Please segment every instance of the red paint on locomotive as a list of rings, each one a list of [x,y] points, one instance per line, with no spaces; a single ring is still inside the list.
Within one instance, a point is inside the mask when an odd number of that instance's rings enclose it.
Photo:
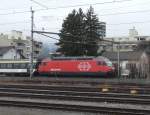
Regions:
[[[85,58],[81,59],[75,58],[71,59],[67,59],[63,58],[65,59],[57,58],[59,59],[46,59],[42,60],[42,61],[38,68],[38,73],[55,74],[53,73],[62,74],[70,74],[74,75],[74,74],[91,75],[91,76],[94,75],[98,75],[96,76],[103,75],[107,75],[108,73],[112,73],[114,72],[114,68],[109,60],[105,58],[89,58],[91,59]]]

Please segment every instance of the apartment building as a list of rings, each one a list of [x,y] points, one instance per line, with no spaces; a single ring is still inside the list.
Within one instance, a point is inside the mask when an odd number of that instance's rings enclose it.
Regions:
[[[136,29],[135,28],[134,26],[132,29],[129,29],[129,34],[128,36],[114,37],[106,37],[105,36],[104,41],[100,41],[99,44],[99,51],[105,50],[106,51],[118,51],[118,49],[121,51],[134,51],[137,47],[138,44],[142,41],[150,41],[150,36],[144,36],[138,35],[138,33]]]
[[[30,51],[31,45],[31,38],[28,36],[24,36],[22,32],[14,30],[10,33],[12,34],[0,34],[0,42],[1,40],[0,45],[1,47],[4,46],[2,47],[7,46],[14,46],[17,52],[21,54],[19,55],[23,55],[21,56],[28,59],[30,57],[30,53],[31,49]],[[34,58],[38,58],[41,52],[42,48],[42,42],[37,41],[33,40],[33,56]]]
[[[4,46],[0,47],[0,59],[20,59],[21,57],[21,56],[15,49],[15,47],[11,46],[2,47]]]

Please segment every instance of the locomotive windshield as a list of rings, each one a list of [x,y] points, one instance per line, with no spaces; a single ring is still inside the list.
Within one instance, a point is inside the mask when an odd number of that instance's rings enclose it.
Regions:
[[[106,63],[108,64],[106,65],[112,67],[113,65],[111,61],[107,61]]]
[[[99,60],[99,65],[103,64],[102,65],[106,65],[112,67],[113,65],[112,62],[108,58],[100,56],[97,58]],[[102,62],[104,63],[102,64]],[[104,64],[105,63],[105,64]]]

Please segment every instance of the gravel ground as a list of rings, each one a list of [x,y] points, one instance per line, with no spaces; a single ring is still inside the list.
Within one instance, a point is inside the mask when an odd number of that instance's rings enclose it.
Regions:
[[[117,104],[113,103],[101,102],[88,102],[76,101],[72,101],[56,100],[52,100],[48,99],[50,100],[42,99],[38,99],[22,98],[6,97],[0,97],[0,100],[7,100],[16,101],[14,100],[29,102],[38,102],[49,103],[64,104],[80,105],[92,106],[107,107],[121,108],[132,109],[136,109],[134,108],[139,109],[146,110],[150,110],[150,105],[141,105],[125,104]]]
[[[103,114],[93,113],[88,113],[80,112],[66,111],[51,110],[37,109],[26,108],[14,107],[1,107],[0,105],[0,115],[101,115]]]
[[[91,78],[93,79],[87,77],[86,79],[86,77],[82,78],[78,77],[74,78],[75,77],[31,77],[33,78],[27,77],[5,77],[7,76],[3,77],[1,76],[4,76],[0,74],[0,82],[21,82],[25,80],[27,84],[27,81],[33,80],[34,81],[46,81],[57,80],[55,81],[59,80],[63,80],[67,81],[65,80],[70,81],[70,80],[79,81],[91,81],[95,82],[93,81],[103,82],[110,83],[108,82],[117,83],[134,83],[145,84],[149,84],[150,82],[150,78],[148,79],[133,79],[129,78],[131,79],[121,78],[107,78],[109,79],[103,78],[97,78],[99,77],[95,78]]]

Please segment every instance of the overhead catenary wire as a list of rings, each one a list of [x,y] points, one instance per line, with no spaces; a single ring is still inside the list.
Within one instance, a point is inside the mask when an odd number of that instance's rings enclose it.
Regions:
[[[50,7],[42,9],[38,9],[34,10],[35,12],[40,11],[42,11],[54,9],[66,8],[77,7],[83,6],[96,5],[109,4],[116,3],[120,3],[128,1],[133,1],[131,0],[115,0],[108,2],[104,2],[89,4],[84,4],[74,5],[66,6],[52,7],[48,8]],[[26,13],[30,13],[30,10],[25,10],[27,11],[14,11],[16,12],[13,11],[8,13],[4,13],[0,14],[1,15],[8,15],[17,14]],[[35,1],[36,0],[34,0],[34,1]]]
[[[40,6],[45,8],[47,9],[49,8],[45,5],[44,5],[41,3],[34,0],[29,0],[39,5]]]
[[[136,11],[122,12],[111,13],[105,14],[101,14],[97,16],[108,16],[119,15],[130,14],[139,13],[143,13],[150,12],[150,9],[146,9],[148,10],[140,10]],[[56,18],[63,18],[65,16],[59,16]]]
[[[114,1],[105,2],[91,3],[92,4],[87,3],[89,4],[85,4],[71,5],[65,6],[53,7],[49,8],[49,7],[45,9],[39,9],[35,11],[47,10],[56,9],[67,8],[78,7],[85,6],[98,5],[109,4],[116,3],[120,3],[128,1],[133,1],[131,0],[112,0]]]
[[[86,45],[95,45],[93,46],[97,45],[98,45],[98,44],[85,43],[86,42],[81,43],[83,42],[75,42],[63,40],[61,40],[62,42],[67,43],[79,44]],[[53,37],[50,36],[42,33],[37,33],[40,34],[46,37],[59,41],[60,39]],[[93,42],[94,43],[94,41],[87,41],[89,42]],[[96,42],[95,41],[95,43],[96,43]]]
[[[31,12],[28,10],[24,11],[15,11],[14,13],[14,11],[7,13],[1,13],[0,15],[4,15],[2,16],[7,15],[19,14],[23,14]]]
[[[62,34],[61,33],[50,32],[46,32],[42,31],[44,32],[40,31],[33,31],[33,33],[41,34],[42,35],[53,39],[59,41],[60,39],[54,37],[48,36],[50,35],[45,35],[48,34],[60,35]],[[63,40],[61,40],[62,42],[69,43],[79,44],[88,45],[100,45],[98,44],[97,43],[96,41],[92,41],[82,42],[81,41],[75,42]],[[116,42],[108,40],[100,39],[100,41],[110,42],[113,43],[111,42],[118,44],[118,42]],[[75,37],[79,37],[81,36],[76,36],[68,34],[63,34],[62,35],[66,36]],[[95,43],[96,44],[91,44],[91,43]],[[88,43],[87,44],[87,42],[88,42]]]
[[[115,9],[120,10],[118,9],[123,9],[127,7],[129,8],[132,7],[132,8],[136,6],[144,6],[142,5],[146,6],[144,5],[149,5],[150,1],[148,0],[148,2],[144,2],[143,4],[143,2],[136,4],[131,4],[130,6],[130,4],[127,6],[123,5],[125,6],[118,6],[113,8],[113,11]],[[112,8],[106,8],[107,9],[94,10],[97,11],[107,11],[111,10],[112,12]]]
[[[115,23],[109,23],[106,25],[115,26],[123,25],[136,24],[149,23],[150,23],[150,20],[146,21],[141,21],[129,22]],[[26,23],[30,23],[30,21],[26,20],[28,21],[20,21],[12,22],[4,23],[0,23],[0,25],[10,25],[22,23],[22,24]],[[59,29],[59,30],[62,28],[47,28],[50,29]],[[31,31],[29,30],[27,29],[27,31]],[[56,32],[55,31],[55,33],[56,33]]]
[[[45,5],[41,4],[41,3],[34,0],[30,0],[33,2],[41,6],[41,7],[45,7],[45,9],[36,9],[39,10],[46,10],[55,9],[59,8],[57,9],[62,8],[68,8],[72,7],[83,6],[81,5],[85,6],[94,5],[107,4],[105,3],[109,4],[107,3],[111,4],[110,3],[122,2],[129,1],[133,1],[131,0],[123,0],[119,1],[105,2],[96,3],[86,4],[82,4],[71,6],[73,5],[68,6],[64,6],[54,7],[48,7]],[[0,9],[0,11],[3,10],[3,11],[6,10],[4,11],[8,10],[12,10],[13,13],[15,9],[16,10],[24,10],[21,8],[15,8],[17,7],[13,8]],[[29,10],[28,9],[27,12],[31,12]],[[26,11],[24,11],[22,12],[26,12]],[[109,8],[108,10],[110,10]],[[104,8],[104,10],[105,10],[105,9]],[[107,10],[107,9],[106,8],[106,10]]]
[[[6,10],[12,10],[12,11],[15,11],[15,10],[24,10],[22,8],[19,7],[19,8],[17,8],[15,7],[15,8],[6,8],[6,9],[0,9],[0,12],[2,10],[4,11],[4,10],[6,11]],[[141,6],[141,5],[148,5],[149,2],[149,0],[146,2],[143,3],[143,2],[139,4],[139,3],[137,5],[129,5],[127,7],[134,7],[134,6],[140,5]],[[45,7],[46,9],[50,7],[48,7],[40,3],[38,1],[39,5],[41,4],[41,7]],[[102,10],[112,10],[112,8],[101,9],[101,12]],[[118,9],[119,8],[120,9],[120,8],[123,8],[124,6],[123,7],[115,7],[115,10],[116,8]],[[33,0],[30,1],[33,1]],[[36,1],[36,2],[38,2]],[[35,1],[35,0],[34,1]],[[94,3],[93,4],[94,4]],[[92,4],[91,4],[92,5]],[[125,6],[126,7],[126,6]]]
[[[150,12],[150,9],[146,10],[143,10],[137,11],[123,12],[114,13],[102,14],[98,16],[106,16],[117,15],[128,14],[139,13]],[[27,13],[31,11],[22,11],[18,12],[6,13],[0,14],[1,15],[7,15],[14,14]],[[58,17],[62,17],[64,16],[60,16]],[[37,11],[39,10],[34,10]],[[111,23],[111,25],[112,25],[112,24]]]
[[[137,21],[133,22],[126,22],[118,23],[114,23],[110,24],[112,23],[109,24],[109,23],[106,25],[114,25],[112,26],[119,25],[123,25],[136,24],[146,23],[150,23],[150,20],[146,21],[139,21],[135,22]]]
[[[128,14],[137,13],[150,12],[150,9],[146,10],[142,10],[136,11],[124,12],[112,13],[104,14],[98,15],[100,16],[104,16],[117,15]]]
[[[111,24],[108,23],[107,25],[114,25],[112,26],[121,25],[133,24],[137,24],[140,23],[138,24],[145,23],[150,23],[150,21],[143,21],[139,22],[141,21],[137,22],[136,21],[134,22],[125,22],[113,24],[109,23]],[[109,14],[103,14],[106,15],[115,15],[119,14],[117,15],[124,14],[136,13],[141,12],[139,13],[144,12],[150,12],[150,10],[141,10],[143,11],[138,11],[128,12],[116,13],[118,14],[115,13],[111,14],[113,13]],[[23,22],[14,22],[4,23],[0,23],[0,25],[8,25],[11,24],[9,25],[20,23],[27,23],[29,22],[25,22],[21,21]],[[13,14],[16,13],[21,13],[25,12],[25,13],[29,11],[16,11],[18,12],[13,12]],[[9,14],[11,14],[10,12]],[[46,9],[45,8],[45,10],[46,10]],[[1,15],[1,14],[0,13],[0,15]],[[101,15],[100,14],[100,16],[101,16]]]
[[[12,10],[12,11],[15,11],[15,10],[23,10],[22,8],[19,7],[19,8],[16,8],[16,7],[15,8],[6,8],[6,9],[0,9],[0,11]],[[139,3],[137,5],[128,5],[128,7],[134,7],[134,6],[140,5],[141,6],[141,5],[148,5],[149,2],[149,0],[148,0],[148,2],[144,2],[144,3],[143,2],[139,4]],[[102,10],[112,10],[112,8],[101,9],[101,12]],[[41,7],[50,8],[42,4]],[[117,8],[118,9],[119,8],[119,9],[124,7],[115,7],[115,10]],[[39,3],[39,6],[41,3]],[[32,0],[33,1],[33,0]],[[35,0],[34,1],[35,1]],[[37,2],[37,1],[36,1]],[[94,3],[93,3],[94,4]],[[92,4],[91,4],[92,5]]]
[[[30,23],[30,21],[15,21],[17,22],[12,22],[4,23],[0,23],[0,25],[9,25],[22,23]]]

